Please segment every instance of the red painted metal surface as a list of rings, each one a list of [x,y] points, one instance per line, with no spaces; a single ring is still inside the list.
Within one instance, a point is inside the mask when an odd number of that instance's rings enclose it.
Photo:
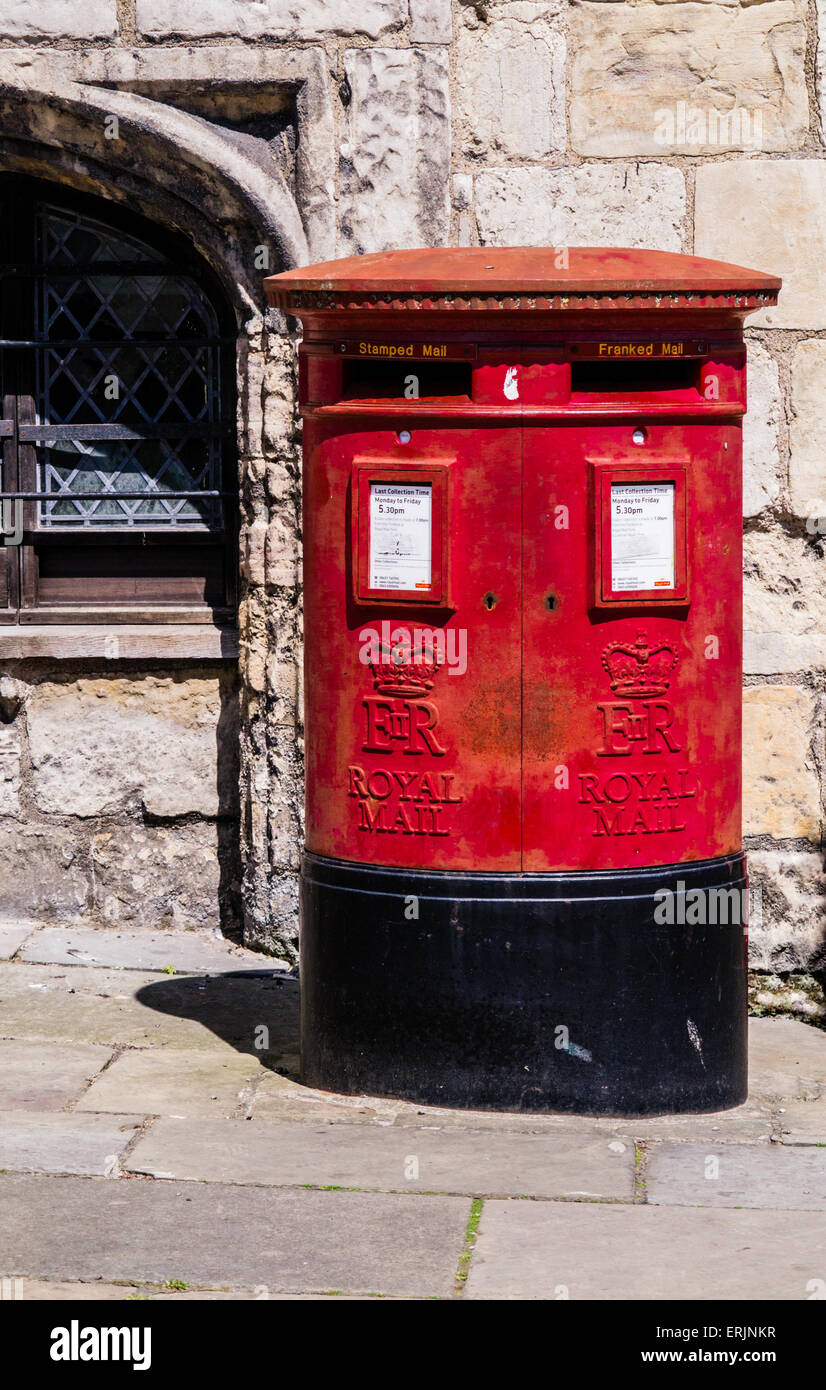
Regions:
[[[774,296],[781,286],[778,278],[726,263],[674,253],[626,248],[434,248],[375,253],[293,269],[266,281],[270,301],[290,309],[297,291],[378,294],[416,294],[428,297],[477,295],[546,296],[574,291],[589,297],[595,293],[631,295],[656,292],[660,294],[689,293],[706,296],[725,291],[741,294],[764,293]]]
[[[301,392],[304,421],[304,513],[308,849],[320,854],[375,865],[512,872],[627,868],[711,858],[740,848],[741,518],[741,420],[745,407],[744,313],[776,298],[779,280],[735,267],[654,252],[571,250],[564,275],[549,249],[386,253],[292,272],[266,282],[270,300],[302,317]],[[373,481],[409,486],[418,478],[433,490],[400,507],[431,506],[431,586],[415,574],[396,593],[371,580],[370,526],[385,523],[369,509]],[[648,561],[632,558],[630,590],[611,558],[623,543],[612,508],[627,504],[634,538],[635,488],[673,483],[674,568],[647,585]]]

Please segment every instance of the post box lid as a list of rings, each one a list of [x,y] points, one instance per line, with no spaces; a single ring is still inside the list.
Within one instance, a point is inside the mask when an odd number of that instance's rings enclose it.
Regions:
[[[283,309],[368,307],[371,300],[384,306],[450,308],[516,307],[520,308],[607,307],[606,302],[628,307],[659,307],[665,296],[668,307],[758,308],[774,304],[782,282],[778,277],[728,263],[670,252],[624,248],[574,247],[473,247],[469,248],[430,248],[379,252],[296,268],[264,280],[269,302]]]

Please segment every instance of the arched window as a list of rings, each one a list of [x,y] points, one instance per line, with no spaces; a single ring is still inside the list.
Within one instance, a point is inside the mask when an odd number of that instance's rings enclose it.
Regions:
[[[143,219],[110,204],[11,176],[0,182],[0,374],[5,548],[0,552],[0,616],[5,622],[140,621],[232,621],[235,605],[237,487],[232,444],[233,324],[218,285],[184,238],[165,237]],[[7,534],[15,516],[22,527],[17,536]]]

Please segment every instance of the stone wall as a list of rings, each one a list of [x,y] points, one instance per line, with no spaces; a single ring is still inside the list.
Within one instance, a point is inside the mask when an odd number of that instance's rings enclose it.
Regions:
[[[750,936],[759,1007],[770,1007],[794,985],[794,1008],[817,1009],[815,978],[826,969],[822,840],[826,669],[826,559],[818,522],[826,512],[826,147],[823,127],[826,6],[797,0],[627,0],[472,0],[97,0],[84,8],[68,0],[0,0],[0,85],[61,79],[101,102],[117,99],[197,124],[204,198],[218,201],[214,227],[228,214],[215,187],[230,174],[210,174],[220,138],[244,165],[248,232],[242,250],[225,248],[239,292],[242,469],[244,496],[240,685],[240,811],[246,932],[251,943],[291,952],[301,803],[296,428],[292,413],[291,343],[281,322],[263,319],[249,249],[267,207],[294,201],[271,266],[410,244],[620,244],[697,252],[784,275],[779,307],[754,318],[749,333],[750,409],[745,428],[746,650],[745,703],[745,829],[759,896]],[[20,779],[24,819],[7,823],[20,835],[59,813],[51,808],[77,767],[67,751],[44,761],[44,733],[62,681],[74,708],[98,707],[92,673],[69,686],[53,670],[34,682]],[[98,771],[75,797],[91,813],[71,812],[89,830],[108,816],[130,831],[172,834],[161,777],[144,761],[134,786]],[[134,708],[161,719],[172,690],[135,673]],[[294,143],[282,158],[252,118],[289,111]],[[181,835],[206,835],[221,823],[201,805],[176,822]],[[92,893],[90,868],[69,893]],[[104,721],[115,739],[117,696]],[[13,797],[13,775],[0,788]]]
[[[177,664],[173,673],[161,665],[135,672],[89,663],[10,662],[0,684],[0,874],[4,917],[147,928],[219,926],[231,933],[240,929],[239,779],[238,756],[239,696],[237,674],[230,668]]]

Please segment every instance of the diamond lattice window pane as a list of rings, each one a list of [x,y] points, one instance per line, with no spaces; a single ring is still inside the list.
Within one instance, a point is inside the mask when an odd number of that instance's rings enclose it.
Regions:
[[[218,498],[182,498],[164,496],[170,492],[193,491],[211,486],[217,463],[212,440],[167,441],[64,441],[51,447],[38,449],[40,490],[65,495],[41,503],[41,527],[98,527],[217,526],[219,519]]]
[[[72,211],[44,205],[40,211],[42,258],[44,265],[62,268],[75,265],[85,265],[94,261],[147,262],[162,262],[165,257],[144,242],[124,236],[106,225],[84,217]]]
[[[221,476],[218,434],[221,422],[217,316],[208,298],[197,284],[182,274],[136,273],[137,265],[159,266],[164,259],[153,247],[75,213],[44,206],[39,218],[39,247],[45,274],[38,297],[36,335],[43,346],[37,353],[37,420],[44,425],[77,425],[80,437],[58,441],[38,450],[38,490],[62,494],[38,504],[40,527],[221,527],[221,509],[216,499],[164,497],[168,492],[218,490]],[[127,440],[117,437],[124,426],[133,431],[163,429],[174,437]],[[112,427],[112,438],[84,440],[80,426]],[[203,438],[204,430],[215,430],[215,437]],[[77,268],[76,277],[63,272],[68,268]],[[61,272],[50,281],[48,269]],[[187,431],[197,425],[197,438]]]

